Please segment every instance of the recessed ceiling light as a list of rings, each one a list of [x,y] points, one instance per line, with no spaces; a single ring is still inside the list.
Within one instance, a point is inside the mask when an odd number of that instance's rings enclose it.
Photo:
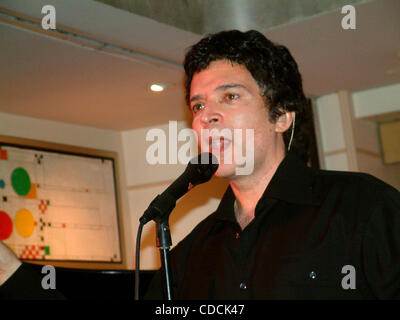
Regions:
[[[152,84],[150,87],[150,89],[154,92],[159,92],[163,91],[166,87],[166,85],[162,84]]]

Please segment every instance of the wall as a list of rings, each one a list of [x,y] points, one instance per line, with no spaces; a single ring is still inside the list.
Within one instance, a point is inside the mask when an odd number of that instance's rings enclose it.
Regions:
[[[351,171],[359,171],[371,174],[394,186],[400,190],[400,164],[383,164],[381,149],[378,132],[378,119],[388,119],[393,115],[397,116],[397,112],[400,111],[400,84],[351,93],[347,91],[342,91],[324,96],[315,99],[314,110],[318,124],[318,131],[321,167],[325,169]]]
[[[352,94],[354,114],[353,128],[357,134],[355,134],[355,143],[357,147],[357,159],[359,171],[371,173],[372,174],[400,190],[400,163],[388,164],[384,164],[383,159],[381,145],[379,138],[379,122],[385,121],[389,121],[396,118],[398,119],[400,108],[400,84],[394,84],[394,85],[356,92]],[[400,141],[397,142],[400,150]]]

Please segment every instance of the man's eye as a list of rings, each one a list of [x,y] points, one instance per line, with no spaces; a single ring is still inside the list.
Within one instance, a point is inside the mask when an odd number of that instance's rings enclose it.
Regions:
[[[226,95],[226,99],[231,100],[235,100],[239,98],[239,95],[235,93],[230,93]]]
[[[196,104],[192,106],[192,110],[194,114],[195,113],[203,109],[204,109],[204,104]]]

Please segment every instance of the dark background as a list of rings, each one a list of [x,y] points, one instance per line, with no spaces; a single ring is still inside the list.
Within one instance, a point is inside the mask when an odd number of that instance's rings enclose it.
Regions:
[[[76,300],[90,300],[94,299],[115,300],[134,300],[135,284],[135,270],[97,270],[77,269],[63,268],[55,267],[56,271],[56,289],[62,293],[67,299]],[[146,271],[140,271],[140,297],[143,298],[149,284],[156,271]],[[41,273],[42,265],[30,264],[38,273]]]

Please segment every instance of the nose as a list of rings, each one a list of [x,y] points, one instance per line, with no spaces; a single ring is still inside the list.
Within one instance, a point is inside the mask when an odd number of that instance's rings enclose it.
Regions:
[[[200,120],[203,126],[207,128],[208,127],[217,124],[221,123],[222,119],[222,115],[221,114],[216,108],[209,105],[204,108],[204,109],[201,114]]]

